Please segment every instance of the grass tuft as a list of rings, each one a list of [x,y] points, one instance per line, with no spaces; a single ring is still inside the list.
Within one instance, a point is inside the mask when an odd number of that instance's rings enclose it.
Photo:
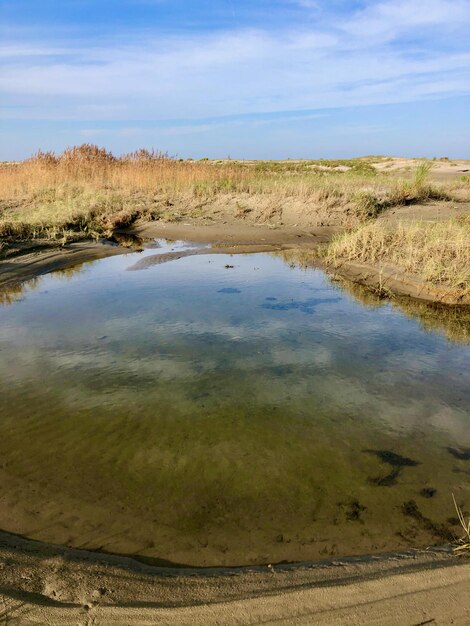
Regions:
[[[458,556],[470,556],[470,517],[466,521],[462,509],[458,505],[454,496],[454,494],[452,494],[454,504],[461,527],[462,526],[464,533],[462,537],[458,540],[457,545],[454,549],[454,553]]]
[[[451,220],[447,222],[428,223],[418,222],[393,226],[378,222],[367,224],[354,231],[335,238],[328,248],[327,257],[334,265],[344,261],[352,261],[371,264],[392,264],[407,273],[420,275],[423,279],[437,285],[446,285],[458,291],[463,295],[470,293],[470,225],[463,221]]]
[[[411,181],[405,180],[395,181],[391,187],[385,190],[379,188],[378,192],[369,190],[362,190],[357,193],[355,197],[355,201],[357,216],[364,221],[375,218],[385,210],[393,208],[426,202],[432,200],[452,200],[451,194],[441,186],[432,185],[428,181],[430,171],[432,167],[432,163],[428,162],[423,162],[417,168],[414,177]]]

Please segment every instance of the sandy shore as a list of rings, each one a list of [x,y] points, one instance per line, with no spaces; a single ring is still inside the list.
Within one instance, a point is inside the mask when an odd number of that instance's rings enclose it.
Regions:
[[[328,241],[331,236],[331,230],[308,231],[298,228],[287,228],[277,229],[267,226],[258,226],[239,224],[200,225],[196,224],[171,224],[158,222],[139,224],[134,228],[122,233],[140,239],[161,238],[211,244],[213,249],[210,253],[244,254],[254,252],[268,252],[301,246],[309,248]],[[18,284],[48,273],[65,269],[102,258],[136,251],[140,247],[124,246],[113,242],[101,241],[85,241],[62,245],[41,241],[14,245],[8,250],[8,254],[0,258],[0,287]],[[203,252],[208,254],[209,248]]]
[[[279,251],[296,249],[301,252],[310,249],[315,249],[319,244],[327,243],[338,230],[329,228],[317,229],[269,228],[235,224],[224,225],[171,224],[156,223],[142,224],[135,229],[136,234],[146,237],[160,237],[172,239],[179,239],[212,244],[220,247],[196,252],[204,254],[217,252],[233,254],[241,253]],[[420,301],[454,305],[470,304],[470,299],[463,300],[460,295],[444,286],[440,287],[432,285],[419,277],[407,275],[398,268],[390,265],[376,266],[352,262],[344,262],[335,267],[327,266],[312,254],[312,266],[321,267],[353,282],[368,287],[373,291],[392,295],[407,296]],[[176,253],[173,258],[180,258]],[[414,214],[416,218],[416,208],[414,208]],[[195,253],[191,252],[180,256]],[[147,263],[151,264],[150,258]]]
[[[199,569],[154,567],[127,557],[100,554],[31,541],[0,532],[0,616],[10,624],[170,624],[174,625],[237,624],[410,624],[468,624],[470,620],[470,560],[453,558],[448,549],[409,552],[369,557],[339,559],[333,562],[317,562],[261,567]]]
[[[169,261],[193,254],[241,254],[290,250],[304,251],[313,250],[326,243],[338,232],[338,228],[325,227],[311,228],[296,226],[278,226],[249,224],[238,221],[215,223],[204,223],[195,220],[186,223],[148,222],[138,223],[132,228],[122,232],[123,236],[130,236],[142,241],[158,238],[208,244],[206,248],[168,255],[156,255],[143,261],[146,266]],[[105,241],[84,241],[61,246],[44,242],[34,242],[13,246],[0,262],[0,288],[17,285],[47,273],[66,269],[101,258],[132,252],[135,248]],[[461,296],[444,286],[440,287],[429,284],[418,276],[411,276],[392,266],[375,266],[350,262],[341,263],[335,267],[325,266],[314,253],[311,257],[311,266],[319,267],[377,292],[410,297],[416,300],[452,305],[470,305],[468,297],[463,301]],[[415,219],[419,216],[419,207],[414,207],[409,217]]]
[[[45,242],[32,242],[28,244],[16,245],[11,248],[8,255],[0,260],[0,288],[19,284],[45,274],[77,266],[83,263],[115,255],[123,254],[132,251],[124,247],[105,242],[83,241],[62,246]]]

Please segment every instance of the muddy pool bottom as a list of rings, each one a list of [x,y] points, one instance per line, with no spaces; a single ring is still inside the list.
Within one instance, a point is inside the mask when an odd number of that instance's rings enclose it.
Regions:
[[[274,254],[181,256],[166,253],[187,250],[192,245],[160,241],[141,253],[109,258],[44,277],[3,295],[0,310],[0,529],[41,540],[82,548],[144,556],[162,564],[233,565],[305,560],[442,544],[459,534],[451,493],[464,508],[470,508],[470,348],[463,340],[469,319],[452,317],[450,333],[394,306],[369,299],[362,301],[319,271],[298,269],[291,259]],[[160,253],[172,262],[159,263]]]

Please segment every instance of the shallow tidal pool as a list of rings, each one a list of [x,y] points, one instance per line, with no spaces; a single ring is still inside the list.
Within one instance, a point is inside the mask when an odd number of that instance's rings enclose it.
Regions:
[[[157,255],[188,250],[192,244],[160,241],[143,252],[108,258],[34,280],[21,290],[3,294],[0,309],[0,529],[37,539],[83,548],[139,555],[163,564],[232,565],[317,559],[448,543],[458,531],[451,493],[464,508],[470,508],[470,346],[422,323],[418,316],[408,315],[390,304],[362,300],[319,270],[299,268],[278,254],[197,254],[158,264]]]

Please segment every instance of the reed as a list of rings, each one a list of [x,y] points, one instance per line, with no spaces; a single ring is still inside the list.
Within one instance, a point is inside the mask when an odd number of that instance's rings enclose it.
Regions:
[[[186,218],[212,218],[225,210],[228,218],[282,224],[285,214],[300,215],[304,225],[338,225],[352,227],[374,218],[386,208],[432,197],[448,198],[448,191],[430,186],[426,181],[428,170],[423,166],[411,183],[398,181],[386,173],[379,173],[374,166],[378,159],[370,158],[334,161],[281,161],[185,160],[173,158],[165,153],[143,149],[117,157],[104,148],[89,144],[69,148],[60,154],[40,151],[22,163],[0,163],[0,239],[4,242],[41,238],[65,241],[78,238],[108,236],[117,228],[129,226],[138,219],[176,221]]]
[[[454,548],[454,553],[458,556],[470,556],[470,517],[466,520],[463,512],[461,507],[459,507],[456,501],[454,494],[452,494],[454,504],[457,514],[459,522],[463,530],[463,535],[457,542],[457,544]]]
[[[443,222],[415,222],[392,225],[377,221],[365,225],[352,232],[336,237],[328,248],[327,257],[334,265],[344,261],[374,264],[374,265],[389,264],[396,266],[406,273],[421,275],[425,280],[435,284],[444,284],[459,291],[463,295],[470,293],[470,224],[465,220],[450,220]]]

